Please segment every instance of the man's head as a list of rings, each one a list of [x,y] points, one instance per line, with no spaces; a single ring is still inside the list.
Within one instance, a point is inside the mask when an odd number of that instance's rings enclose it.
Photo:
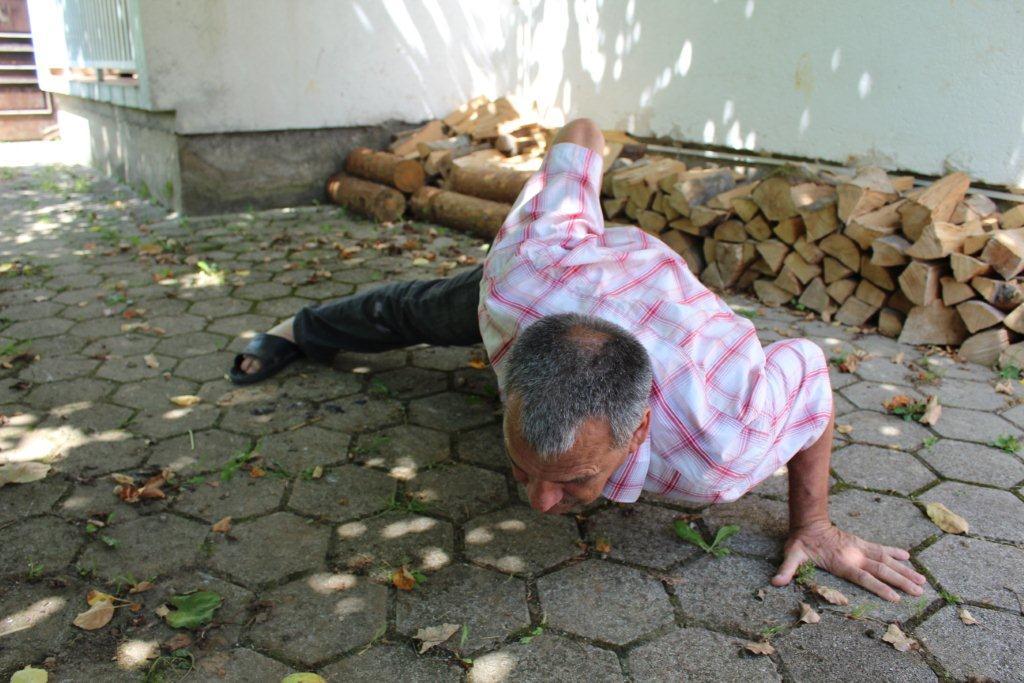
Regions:
[[[516,479],[526,486],[533,509],[560,514],[580,503],[596,500],[610,476],[647,437],[650,413],[648,404],[653,372],[646,351],[633,335],[616,325],[594,317],[572,314],[546,316],[518,335],[507,362],[504,389],[507,398],[504,423],[505,441]]]

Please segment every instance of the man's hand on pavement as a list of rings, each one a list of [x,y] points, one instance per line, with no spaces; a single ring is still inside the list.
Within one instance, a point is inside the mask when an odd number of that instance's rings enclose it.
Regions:
[[[893,587],[913,596],[920,596],[926,579],[903,562],[909,559],[909,554],[904,550],[869,542],[841,530],[829,523],[822,523],[792,531],[784,549],[784,558],[779,570],[770,583],[776,586],[784,586],[790,582],[800,565],[809,560],[821,569],[858,585],[887,600],[898,602],[900,597]]]

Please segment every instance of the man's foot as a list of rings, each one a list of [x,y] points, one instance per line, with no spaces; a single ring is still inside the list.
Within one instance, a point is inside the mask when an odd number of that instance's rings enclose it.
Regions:
[[[303,355],[298,346],[287,338],[269,333],[261,333],[256,336],[234,360],[234,364],[229,373],[229,377],[233,383],[241,385],[259,382],[272,376]]]

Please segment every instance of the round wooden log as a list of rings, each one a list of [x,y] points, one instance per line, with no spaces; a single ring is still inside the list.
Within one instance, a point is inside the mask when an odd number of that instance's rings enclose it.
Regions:
[[[331,201],[357,213],[370,217],[379,222],[398,221],[405,211],[406,203],[404,196],[394,188],[341,174],[335,174],[328,179],[326,187],[327,196]]]
[[[496,235],[511,210],[511,205],[487,200],[451,191],[430,187],[425,187],[417,191],[410,200],[410,207],[414,216],[420,220],[433,222],[489,239]]]
[[[394,154],[363,148],[357,148],[350,153],[345,164],[346,172],[357,177],[391,186],[407,193],[413,193],[425,184],[426,176],[421,163],[417,160],[405,159]]]
[[[532,173],[499,167],[476,165],[462,165],[455,163],[452,168],[448,180],[449,189],[456,192],[497,202],[514,203]]]

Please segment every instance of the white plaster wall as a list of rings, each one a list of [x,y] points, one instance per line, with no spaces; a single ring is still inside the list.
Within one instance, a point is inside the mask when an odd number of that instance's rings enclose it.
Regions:
[[[393,119],[416,121],[443,114],[472,95],[517,92],[557,115],[589,115],[604,125],[691,141],[834,160],[864,160],[933,175],[955,167],[989,183],[1024,185],[1024,40],[1024,3],[989,0],[784,0],[140,0],[145,48],[154,106],[177,112],[177,127],[182,134],[362,125]]]

